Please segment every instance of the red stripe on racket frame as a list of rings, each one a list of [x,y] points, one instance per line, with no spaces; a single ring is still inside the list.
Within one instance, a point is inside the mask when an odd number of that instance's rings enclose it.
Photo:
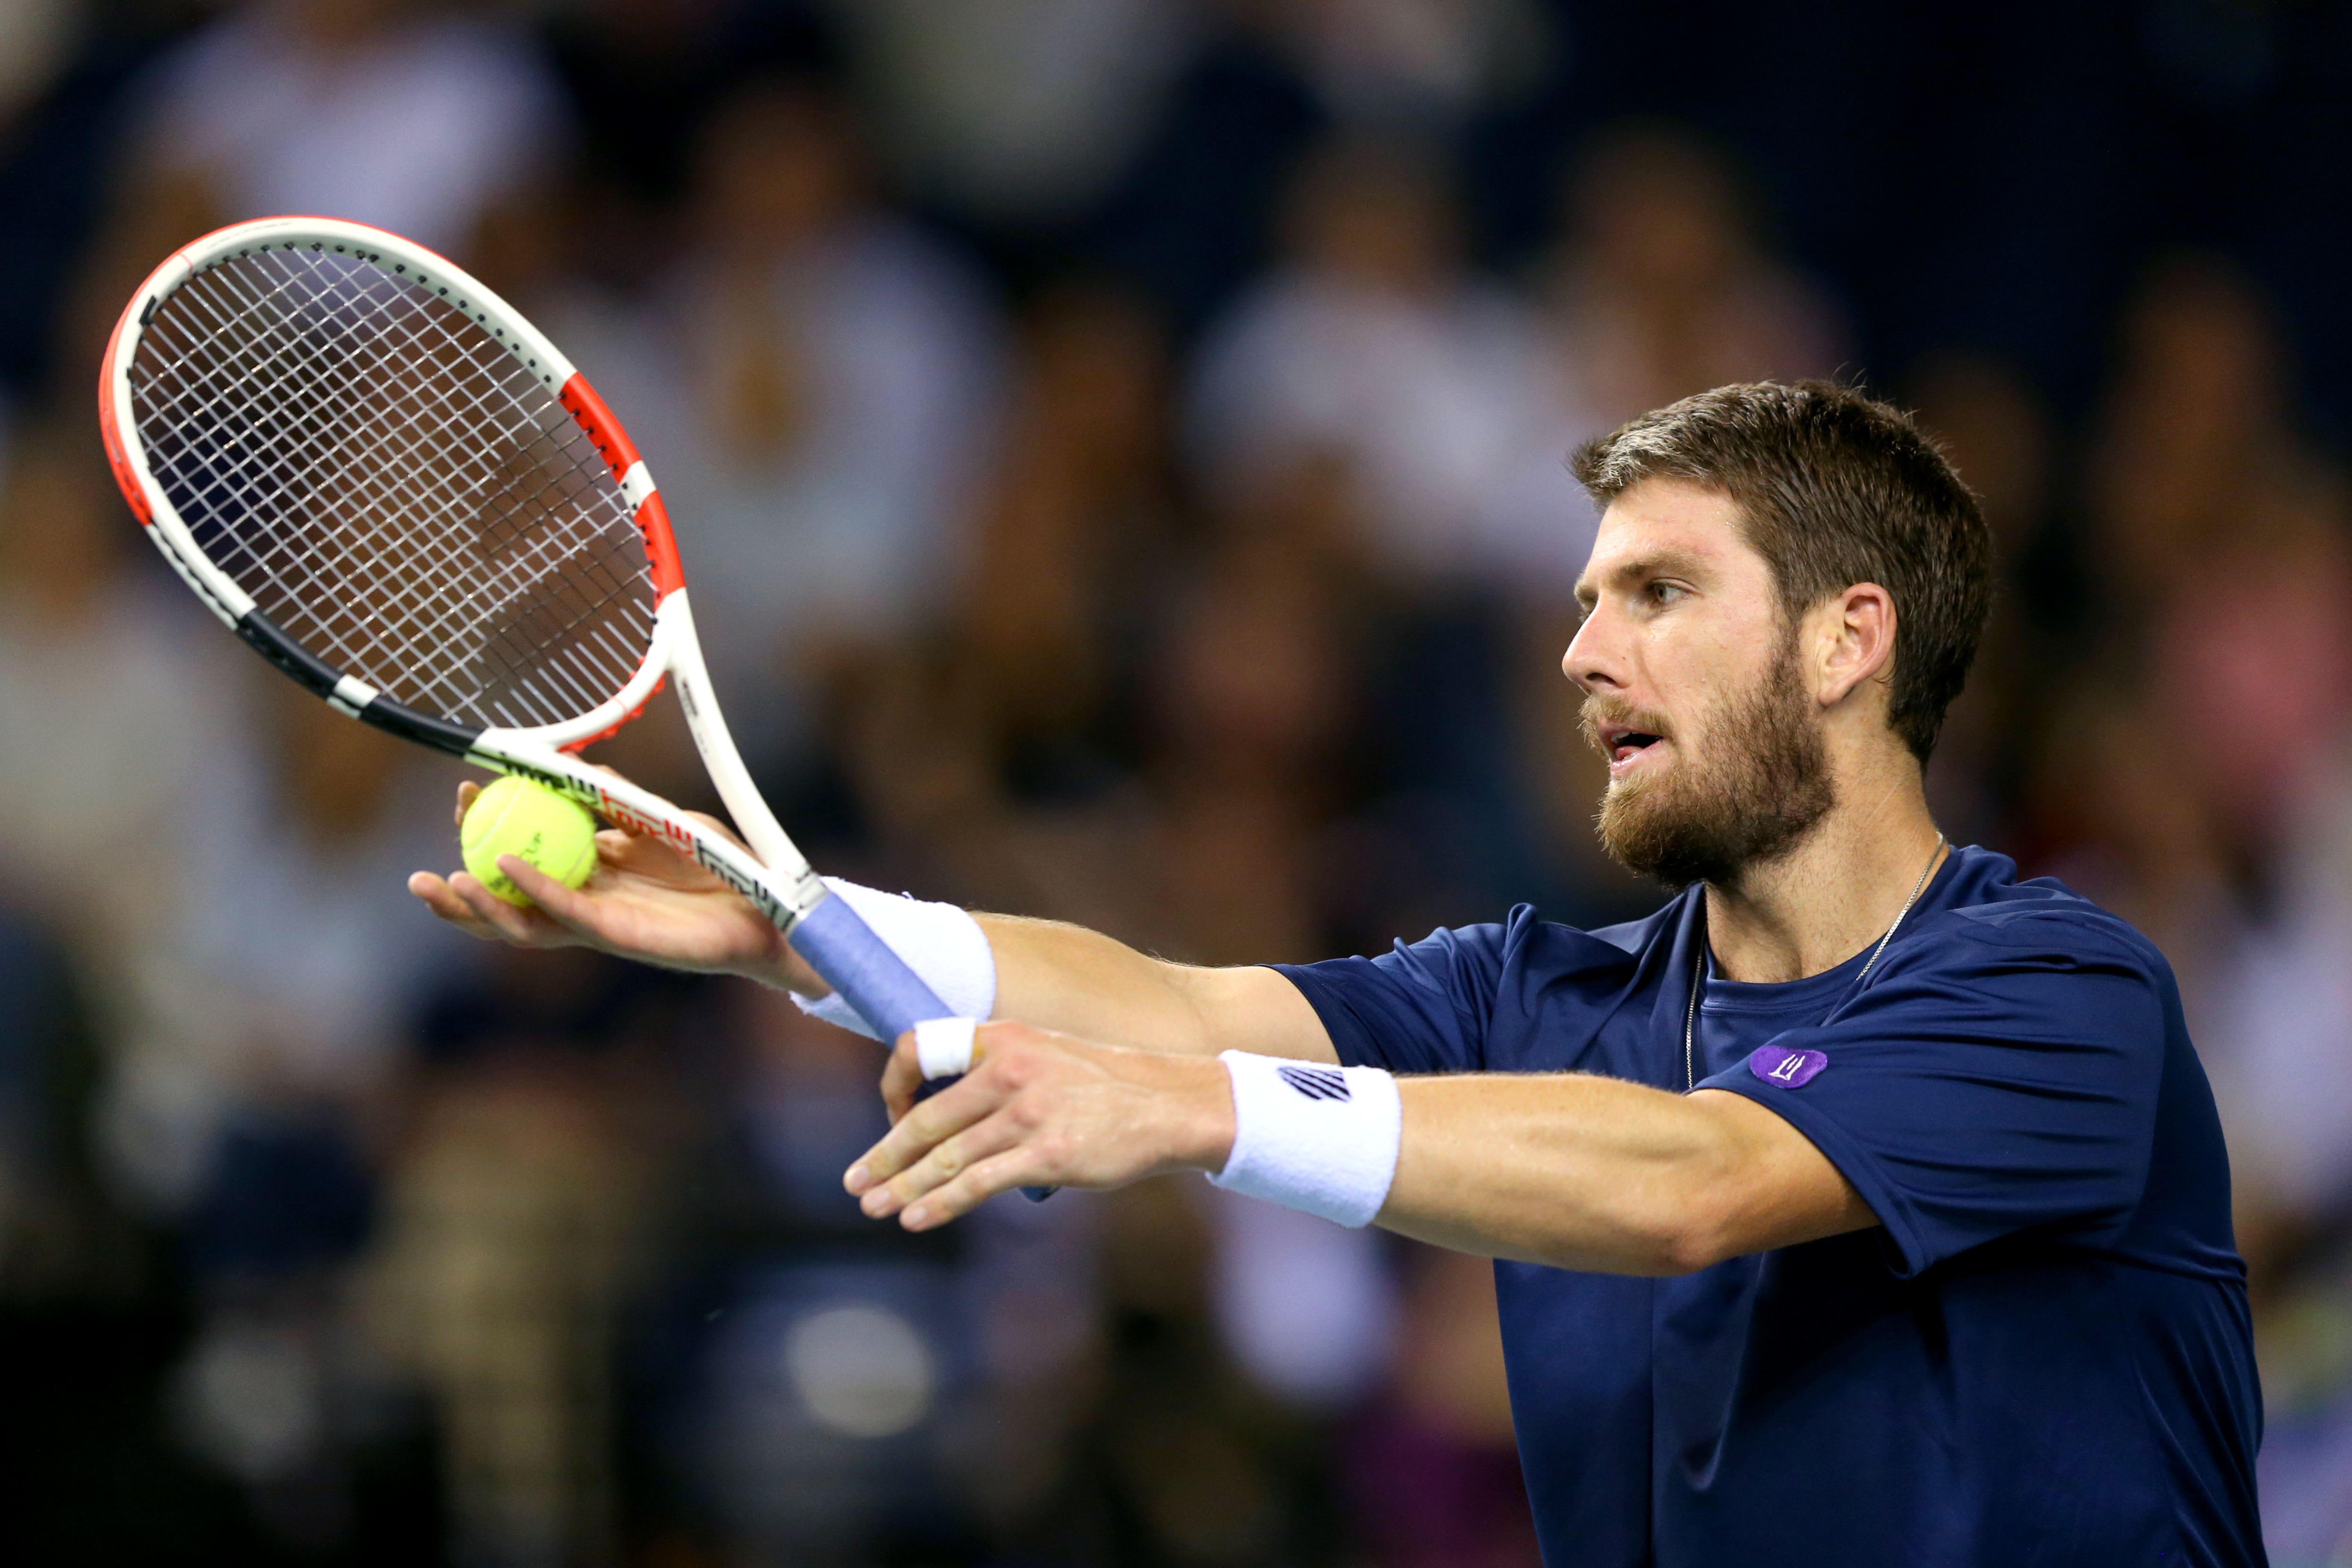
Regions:
[[[593,441],[617,480],[624,480],[642,458],[622,426],[585,376],[575,372],[559,392],[561,402]],[[666,510],[657,491],[649,492],[635,510],[635,521],[646,547],[657,602],[685,584],[682,571]]]
[[[135,314],[152,308],[155,297],[143,289],[126,307],[112,329],[101,366],[98,392],[98,411],[103,447],[120,489],[142,526],[152,526],[152,508],[131,464],[121,431],[118,428],[112,384],[117,350],[125,329]]]

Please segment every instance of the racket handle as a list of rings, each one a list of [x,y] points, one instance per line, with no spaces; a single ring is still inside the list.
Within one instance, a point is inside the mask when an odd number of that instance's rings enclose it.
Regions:
[[[795,923],[787,937],[792,945],[887,1043],[893,1043],[922,1020],[950,1016],[950,1012],[916,972],[868,926],[844,898],[830,895]],[[1020,1191],[1033,1202],[1042,1202],[1055,1188],[1025,1185]],[[920,1092],[935,1092],[953,1080],[942,1079]]]
[[[926,1019],[951,1016],[951,1011],[900,956],[878,937],[843,897],[828,896],[793,926],[788,942],[887,1044]]]

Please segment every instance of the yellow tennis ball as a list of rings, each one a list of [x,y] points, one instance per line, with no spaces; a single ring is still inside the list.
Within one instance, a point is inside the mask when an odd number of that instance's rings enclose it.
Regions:
[[[529,779],[508,774],[482,789],[467,812],[459,832],[464,865],[494,896],[516,906],[529,906],[532,900],[496,865],[499,856],[513,855],[571,888],[586,883],[597,865],[594,817],[578,803]]]

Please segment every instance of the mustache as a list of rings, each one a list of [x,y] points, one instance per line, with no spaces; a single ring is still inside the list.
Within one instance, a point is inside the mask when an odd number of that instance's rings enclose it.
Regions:
[[[1601,740],[1600,730],[1605,723],[1641,732],[1670,739],[1670,731],[1663,715],[1641,708],[1622,698],[1601,694],[1587,695],[1580,712],[1580,727],[1587,742],[1606,754],[1607,749]]]

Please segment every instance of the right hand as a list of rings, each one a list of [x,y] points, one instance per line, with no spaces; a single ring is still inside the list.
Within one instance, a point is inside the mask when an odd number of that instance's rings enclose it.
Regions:
[[[520,907],[500,900],[469,873],[415,872],[408,880],[408,889],[442,919],[477,937],[527,947],[584,946],[675,970],[740,974],[810,995],[824,995],[828,988],[791,949],[774,925],[712,874],[657,838],[606,827],[596,835],[598,867],[583,889],[571,889],[513,856],[500,857],[499,868],[532,898],[534,906]],[[467,780],[457,788],[457,816],[459,826],[481,785]],[[694,814],[698,822],[724,835],[726,827],[709,816]]]

